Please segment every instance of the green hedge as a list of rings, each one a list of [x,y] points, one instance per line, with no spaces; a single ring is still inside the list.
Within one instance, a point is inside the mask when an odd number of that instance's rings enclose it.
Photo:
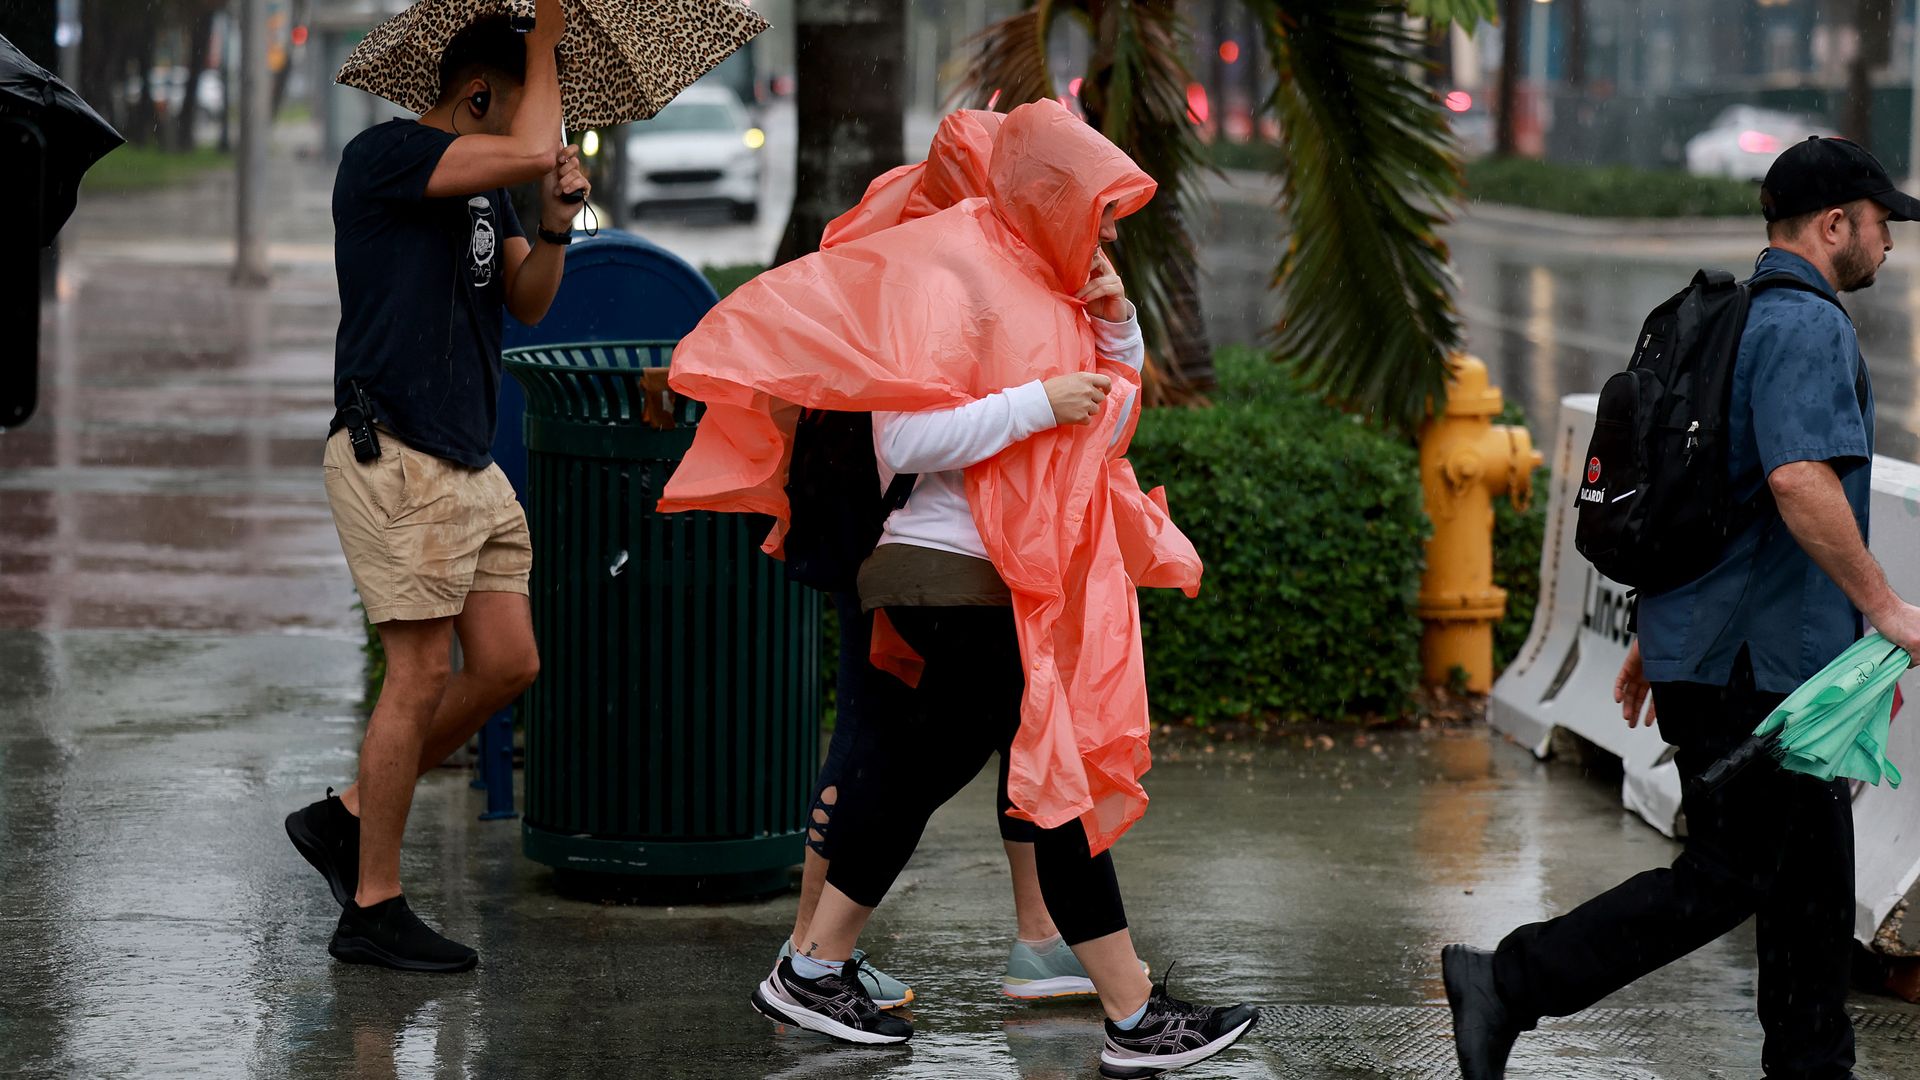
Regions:
[[[1713,177],[1697,177],[1681,172],[1563,164],[1524,159],[1485,158],[1466,164],[1466,195],[1471,201],[1503,204],[1580,216],[1628,218],[1741,217],[1759,218],[1758,186],[1749,182]]]
[[[167,151],[158,148],[123,145],[108,154],[88,170],[83,181],[83,191],[94,195],[138,191],[175,185],[197,179],[207,172],[231,166],[231,155],[215,150],[198,149],[182,152]]]
[[[719,295],[723,299],[738,287],[767,269],[764,264],[750,263],[743,264],[705,265],[700,270]]]
[[[1209,163],[1215,168],[1267,172],[1274,172],[1286,163],[1286,150],[1281,144],[1259,139],[1244,141],[1220,138],[1207,145],[1205,152]]]
[[[1524,642],[1530,630],[1539,594],[1539,571],[1551,485],[1551,471],[1544,467],[1534,471],[1531,502],[1524,511],[1515,508],[1511,499],[1495,499],[1494,562],[1494,583],[1509,592],[1506,616],[1495,628],[1494,659],[1496,672],[1505,668]],[[1509,403],[1499,422],[1525,425],[1525,414],[1518,405]],[[1537,446],[1546,431],[1535,429],[1531,431]]]
[[[1419,677],[1419,628],[1415,608],[1428,523],[1423,511],[1415,449],[1297,391],[1283,370],[1254,350],[1229,348],[1218,359],[1220,386],[1212,409],[1158,409],[1144,414],[1130,457],[1145,487],[1165,484],[1173,514],[1208,564],[1206,580],[1198,600],[1164,590],[1142,590],[1141,605],[1150,693],[1162,717],[1202,724],[1230,718],[1321,719],[1402,711]]]

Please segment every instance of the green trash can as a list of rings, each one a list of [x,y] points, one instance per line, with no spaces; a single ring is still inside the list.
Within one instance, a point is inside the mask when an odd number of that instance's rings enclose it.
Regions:
[[[661,489],[691,444],[703,406],[668,392],[664,379],[674,341],[520,347],[505,352],[505,368],[525,390],[529,525],[534,549],[530,599],[543,670],[526,701],[524,853],[561,871],[571,891],[613,893],[662,902],[747,898],[785,889],[803,852],[806,810],[818,765],[820,707],[820,594],[788,581],[782,565],[758,550],[769,520],[748,515],[656,512]]]

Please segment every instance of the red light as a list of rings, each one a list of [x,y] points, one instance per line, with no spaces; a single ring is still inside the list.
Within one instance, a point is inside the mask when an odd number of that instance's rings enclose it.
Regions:
[[[1070,96],[1077,97],[1080,95],[1084,80],[1080,77],[1075,77],[1070,82],[1068,87]]]
[[[1221,43],[1218,50],[1219,56],[1225,63],[1230,64],[1236,63],[1240,55],[1240,46],[1235,42],[1230,40]]]
[[[1453,91],[1448,94],[1444,100],[1445,107],[1456,113],[1463,113],[1468,111],[1472,108],[1473,100],[1469,93],[1462,91]]]
[[[996,89],[992,94],[985,106],[988,111],[994,110],[1001,96],[1001,89]]]
[[[302,25],[296,25],[291,32],[291,41],[294,46],[302,46],[307,42],[309,34],[307,26]]]
[[[1189,119],[1196,124],[1206,124],[1209,114],[1209,104],[1205,88],[1198,83],[1191,83],[1187,89],[1187,101],[1189,108]]]
[[[1742,152],[1754,154],[1777,154],[1781,148],[1780,141],[1775,137],[1759,131],[1744,131],[1738,136],[1737,145]]]

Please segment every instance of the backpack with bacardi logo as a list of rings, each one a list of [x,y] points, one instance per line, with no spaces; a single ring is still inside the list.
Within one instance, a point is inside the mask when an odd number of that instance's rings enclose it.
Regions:
[[[1753,293],[1770,288],[1792,288],[1830,299],[1821,290],[1786,274],[1771,274],[1744,284],[1725,271],[1700,270],[1686,288],[1653,310],[1644,322],[1627,369],[1610,377],[1600,393],[1594,433],[1583,463],[1577,497],[1576,547],[1607,578],[1646,593],[1658,593],[1693,581],[1715,565],[1729,541],[1772,505],[1767,488],[1743,503],[1734,498],[1728,464],[1728,419],[1735,361]]]

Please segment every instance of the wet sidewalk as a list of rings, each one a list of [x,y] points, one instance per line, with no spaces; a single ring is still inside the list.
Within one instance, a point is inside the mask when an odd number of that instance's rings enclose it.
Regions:
[[[350,776],[360,731],[359,627],[317,471],[328,406],[334,285],[325,264],[284,268],[271,294],[234,293],[217,269],[89,255],[82,244],[68,258],[63,302],[49,314],[43,413],[0,438],[0,921],[10,968],[0,982],[0,1073],[33,1077],[567,1077],[1072,1078],[1092,1076],[1100,1039],[1093,1005],[1014,1006],[996,990],[1013,917],[988,787],[977,784],[941,813],[866,941],[878,963],[914,982],[917,1037],[905,1048],[860,1051],[772,1028],[745,1003],[791,920],[793,900],[671,910],[581,903],[556,894],[550,872],[519,857],[518,824],[477,821],[483,799],[457,770],[429,776],[416,799],[404,873],[416,906],[483,954],[477,972],[439,979],[340,966],[323,952],[337,909],[280,831],[283,814]],[[1559,911],[1673,854],[1674,847],[1620,809],[1617,788],[1565,766],[1544,764],[1478,730],[1286,739],[1260,748],[1161,741],[1149,815],[1115,851],[1138,942],[1157,972],[1176,962],[1175,992],[1204,1000],[1255,999],[1269,1010],[1243,1047],[1181,1076],[1261,1078],[1440,1078],[1455,1075],[1436,952],[1453,939],[1489,944],[1511,925]],[[1687,1080],[1759,1076],[1752,934],[1746,928],[1572,1020],[1550,1023],[1521,1042],[1510,1075],[1519,1080]],[[1863,1079],[1920,1075],[1920,1008],[1857,997]]]

